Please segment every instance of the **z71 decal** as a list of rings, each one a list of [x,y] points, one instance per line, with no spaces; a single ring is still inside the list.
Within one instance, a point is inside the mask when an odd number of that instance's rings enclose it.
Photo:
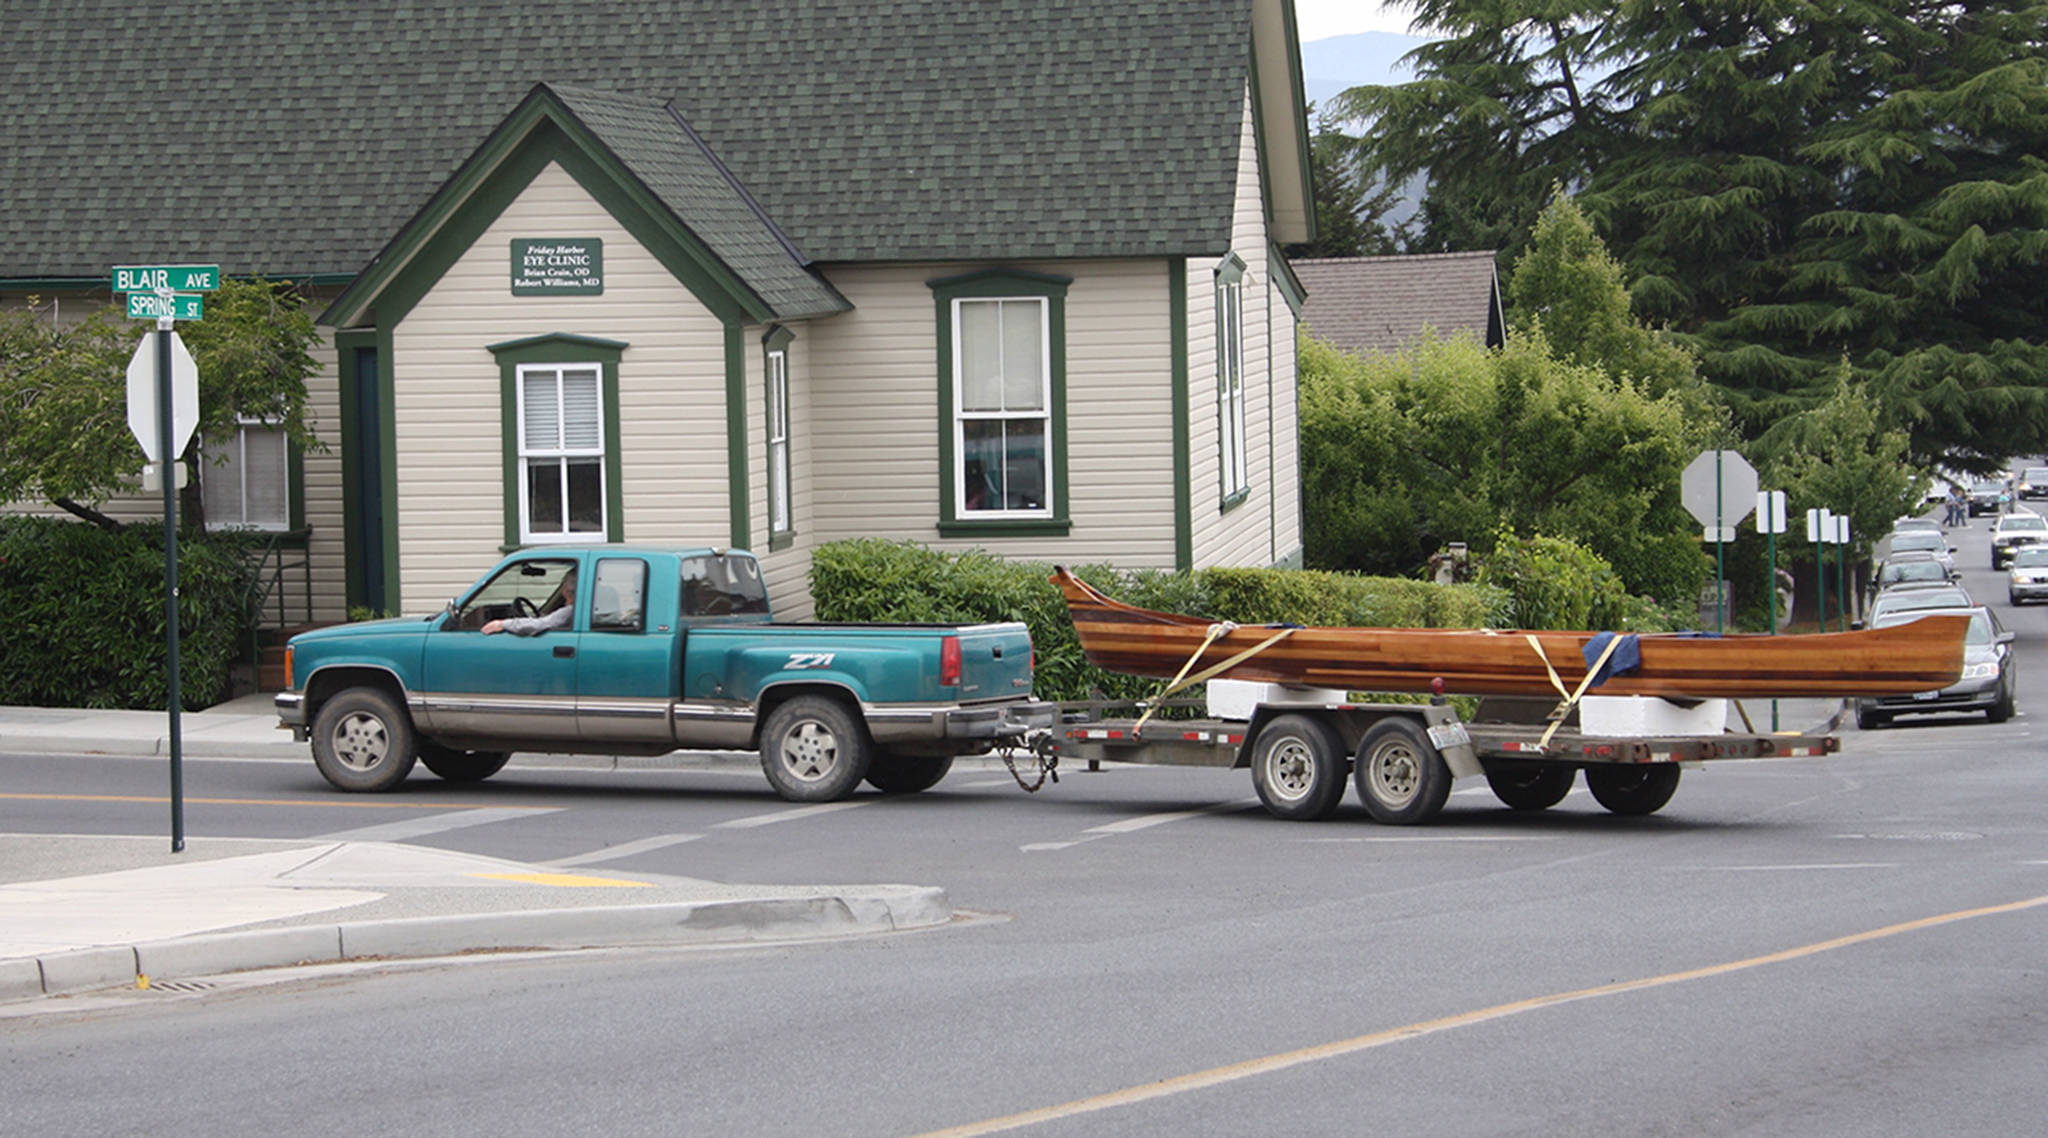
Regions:
[[[830,668],[836,653],[795,653],[790,655],[786,668],[792,670]]]

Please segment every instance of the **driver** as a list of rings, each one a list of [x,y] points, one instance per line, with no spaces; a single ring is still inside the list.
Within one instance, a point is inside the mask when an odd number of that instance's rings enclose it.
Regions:
[[[529,636],[552,630],[561,630],[570,627],[573,621],[573,605],[576,589],[577,576],[575,567],[571,566],[564,574],[556,589],[541,607],[537,616],[495,619],[484,624],[480,630],[486,635],[507,631],[516,635]]]

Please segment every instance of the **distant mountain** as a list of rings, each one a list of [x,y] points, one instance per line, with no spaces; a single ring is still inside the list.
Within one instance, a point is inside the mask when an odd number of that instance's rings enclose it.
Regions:
[[[1360,85],[1392,85],[1412,81],[1414,73],[1398,62],[1403,55],[1431,41],[1427,38],[1378,32],[1364,32],[1315,40],[1302,45],[1305,95],[1311,103],[1322,105],[1343,90]]]

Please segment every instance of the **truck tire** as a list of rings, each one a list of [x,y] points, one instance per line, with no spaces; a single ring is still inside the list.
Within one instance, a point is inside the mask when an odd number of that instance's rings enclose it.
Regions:
[[[1257,793],[1269,813],[1285,820],[1310,821],[1326,819],[1338,807],[1344,794],[1348,760],[1341,736],[1332,727],[1313,716],[1290,714],[1277,717],[1262,728],[1253,744],[1250,764]]]
[[[1604,808],[1617,815],[1637,816],[1655,813],[1670,800],[1680,780],[1681,769],[1674,763],[1591,766],[1586,769],[1586,781],[1593,796]]]
[[[509,753],[500,751],[467,751],[451,748],[429,741],[422,741],[418,746],[420,761],[431,772],[446,781],[457,783],[473,783],[482,781],[497,773],[504,767],[509,759]]]
[[[351,792],[385,792],[397,787],[409,775],[417,758],[416,736],[407,712],[395,698],[378,688],[358,687],[342,690],[323,703],[311,726],[311,746],[317,769],[334,787]]]
[[[788,700],[772,712],[762,730],[760,747],[764,773],[780,797],[798,802],[832,802],[850,796],[869,773],[872,749],[863,722],[840,701],[817,695],[801,695]]]
[[[1568,795],[1575,781],[1576,771],[1573,767],[1526,764],[1502,764],[1486,769],[1487,782],[1500,802],[1517,811],[1541,811],[1556,805]]]
[[[935,785],[944,778],[953,764],[954,756],[948,755],[931,756],[898,754],[887,751],[879,751],[872,757],[865,780],[879,791],[890,794],[905,794],[921,792]]]
[[[1405,718],[1382,719],[1364,734],[1354,764],[1354,779],[1361,799],[1374,820],[1383,824],[1404,825],[1428,821],[1440,811],[1448,797],[1452,780],[1448,768],[1419,725]]]

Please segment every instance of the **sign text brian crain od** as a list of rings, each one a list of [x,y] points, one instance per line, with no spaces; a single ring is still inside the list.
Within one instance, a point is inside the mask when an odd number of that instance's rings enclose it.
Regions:
[[[603,250],[601,238],[551,238],[547,239],[512,239],[510,243],[510,271],[511,293],[516,296],[551,295],[600,295],[603,291]]]

